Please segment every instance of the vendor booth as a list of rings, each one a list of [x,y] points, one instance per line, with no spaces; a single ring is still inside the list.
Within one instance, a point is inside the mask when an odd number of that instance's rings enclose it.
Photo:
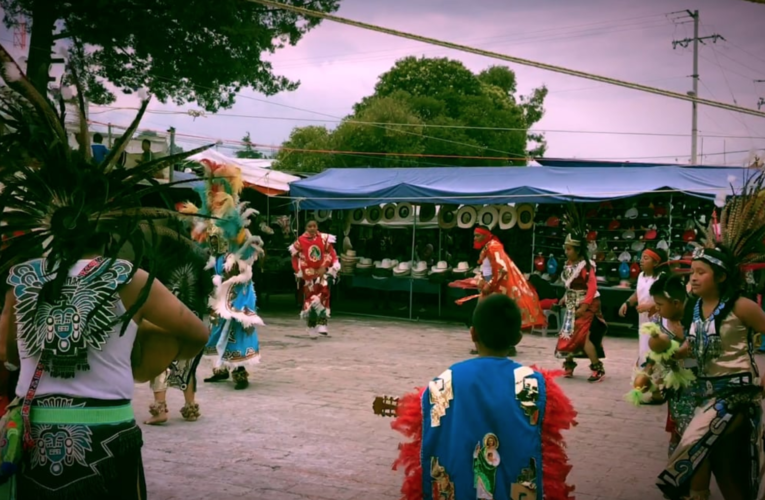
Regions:
[[[542,298],[562,292],[557,270],[563,266],[562,236],[559,219],[567,202],[584,203],[590,225],[593,257],[597,259],[600,288],[608,319],[615,323],[615,310],[634,289],[634,265],[644,248],[666,247],[672,257],[685,257],[688,245],[696,239],[695,222],[711,218],[715,199],[731,194],[748,174],[747,168],[656,166],[638,168],[597,166],[591,167],[469,167],[378,169],[330,169],[314,177],[290,183],[290,198],[304,221],[307,213],[321,222],[322,230],[336,234],[343,267],[335,294],[334,311],[365,311],[358,301],[384,309],[391,303],[387,314],[409,317],[433,317],[464,318],[471,308],[454,306],[454,301],[464,291],[447,286],[449,282],[472,275],[477,265],[477,252],[472,249],[472,229],[477,225],[488,225],[501,239],[509,256],[528,275]]]

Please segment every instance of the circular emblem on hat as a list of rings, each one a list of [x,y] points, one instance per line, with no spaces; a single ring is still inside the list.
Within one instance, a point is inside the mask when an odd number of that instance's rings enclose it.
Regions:
[[[515,206],[503,205],[499,211],[499,223],[500,229],[505,230],[511,229],[513,227],[517,224],[517,211]]]
[[[322,254],[321,250],[318,245],[312,245],[308,250],[307,255],[308,253],[308,259],[313,262],[318,262],[321,258]]]
[[[379,223],[382,217],[382,211],[379,206],[373,206],[366,209],[366,217],[367,221],[371,224],[375,224]]]
[[[396,209],[396,205],[391,203],[384,206],[382,212],[383,213],[382,217],[385,222],[390,222],[395,220],[397,211]]]
[[[465,205],[458,210],[457,217],[457,223],[460,228],[470,228],[474,226],[477,220],[477,213],[475,209],[471,206]]]
[[[524,229],[529,229],[533,226],[534,216],[534,209],[532,205],[528,204],[523,204],[517,207],[517,211],[519,223],[518,224],[519,228]]]
[[[365,217],[365,210],[362,208],[358,208],[354,210],[353,210],[351,214],[351,219],[352,223],[357,224],[363,222],[363,221]]]

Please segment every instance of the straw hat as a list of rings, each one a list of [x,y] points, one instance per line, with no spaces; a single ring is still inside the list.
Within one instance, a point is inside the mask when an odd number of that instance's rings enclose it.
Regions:
[[[463,228],[472,228],[476,224],[477,218],[477,213],[474,207],[466,205],[461,207],[457,213],[457,223],[458,227]]]
[[[445,261],[439,261],[436,265],[432,267],[431,272],[434,273],[443,273],[448,271],[449,270],[448,263]]]
[[[382,217],[382,211],[380,207],[376,205],[372,205],[374,206],[367,207],[365,213],[366,220],[371,224],[377,224],[381,221]]]
[[[393,203],[389,203],[384,206],[382,210],[382,220],[385,222],[391,222],[396,220],[397,210],[397,206]]]
[[[518,219],[518,215],[515,206],[504,205],[500,207],[498,216],[499,220],[499,226],[501,230],[508,230],[514,227],[517,223]]]
[[[440,229],[451,229],[457,225],[457,207],[453,205],[441,205],[438,215],[439,225]]]
[[[479,225],[484,226],[491,230],[497,225],[499,218],[499,212],[496,206],[487,205],[480,210],[477,215],[477,221]]]
[[[316,220],[316,222],[322,222],[328,220],[331,216],[331,211],[327,210],[316,210],[314,213],[314,217]]]
[[[402,262],[397,265],[393,271],[394,276],[399,277],[403,277],[411,275],[411,262]]]
[[[419,223],[426,223],[431,221],[435,218],[436,214],[436,206],[433,204],[424,204],[419,206]]]
[[[533,226],[534,222],[534,207],[529,204],[522,204],[517,207],[518,223],[519,228],[523,230],[529,229]]]
[[[365,210],[362,208],[358,208],[351,211],[350,216],[351,223],[355,224],[359,224],[363,222],[365,219]]]
[[[405,202],[398,204],[396,210],[396,220],[401,221],[410,221],[414,219],[414,209],[411,203]]]

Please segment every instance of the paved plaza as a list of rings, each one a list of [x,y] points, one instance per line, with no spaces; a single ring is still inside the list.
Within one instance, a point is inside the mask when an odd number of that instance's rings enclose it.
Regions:
[[[268,325],[260,330],[263,361],[251,376],[251,387],[245,391],[233,391],[233,383],[207,384],[200,382],[198,397],[203,417],[195,424],[181,420],[182,393],[173,390],[168,394],[172,420],[163,427],[144,426],[144,457],[150,500],[191,500],[217,498],[241,498],[271,500],[397,500],[402,475],[391,470],[400,436],[389,428],[391,419],[373,415],[371,405],[375,395],[401,395],[439,374],[452,363],[468,357],[470,342],[464,326],[342,317],[331,320],[332,339],[309,340],[295,314],[263,315]],[[637,349],[637,339],[610,338],[605,341],[607,378],[599,384],[588,384],[586,367],[582,363],[575,379],[560,381],[579,413],[579,426],[566,435],[573,467],[571,478],[579,500],[649,500],[662,498],[653,484],[667,457],[666,406],[634,408],[623,401]],[[553,369],[559,365],[552,355],[556,337],[525,336],[516,356],[520,362]],[[151,394],[147,384],[136,387],[135,408],[141,422],[147,417]],[[198,372],[200,380],[210,374],[210,361],[204,360]]]

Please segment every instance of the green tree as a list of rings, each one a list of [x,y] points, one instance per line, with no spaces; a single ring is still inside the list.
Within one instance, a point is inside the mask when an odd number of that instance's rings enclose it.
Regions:
[[[294,128],[288,140],[283,143],[281,149],[275,154],[275,161],[271,168],[291,172],[298,172],[317,173],[331,167],[331,156],[325,152],[332,150],[332,136],[329,130],[323,126],[307,126]]]
[[[338,151],[351,151],[359,154],[337,154],[331,166],[375,166],[388,167],[441,165],[454,166],[497,166],[524,163],[527,156],[543,156],[546,146],[545,139],[541,134],[529,133],[529,129],[543,117],[547,89],[543,87],[533,90],[529,96],[518,96],[515,74],[507,67],[493,66],[475,74],[458,61],[445,58],[422,58],[408,57],[398,61],[389,71],[380,76],[373,93],[354,105],[352,113],[325,139]],[[300,156],[315,154],[292,152],[292,168],[302,163]],[[362,153],[386,153],[366,156]]]
[[[256,149],[255,148],[251,140],[250,132],[247,132],[245,136],[241,139],[244,144],[244,148],[236,152],[235,155],[237,158],[248,159],[260,159],[265,158],[265,155]]]
[[[104,0],[52,1],[48,0],[0,0],[6,26],[12,27],[24,20],[31,20],[32,30],[26,73],[39,92],[45,93],[48,84],[53,44],[60,39],[70,39],[69,63],[77,66],[88,98],[94,103],[105,104],[115,99],[103,83],[108,82],[127,94],[145,87],[162,102],[171,101],[179,105],[194,101],[209,111],[232,107],[237,92],[248,86],[265,96],[296,89],[299,83],[274,74],[271,63],[260,58],[263,53],[272,53],[288,44],[295,45],[306,32],[320,23],[318,18],[303,18],[286,10],[274,9],[242,0],[137,0],[128,1]],[[340,0],[284,0],[287,3],[325,12],[333,12],[338,8]]]

